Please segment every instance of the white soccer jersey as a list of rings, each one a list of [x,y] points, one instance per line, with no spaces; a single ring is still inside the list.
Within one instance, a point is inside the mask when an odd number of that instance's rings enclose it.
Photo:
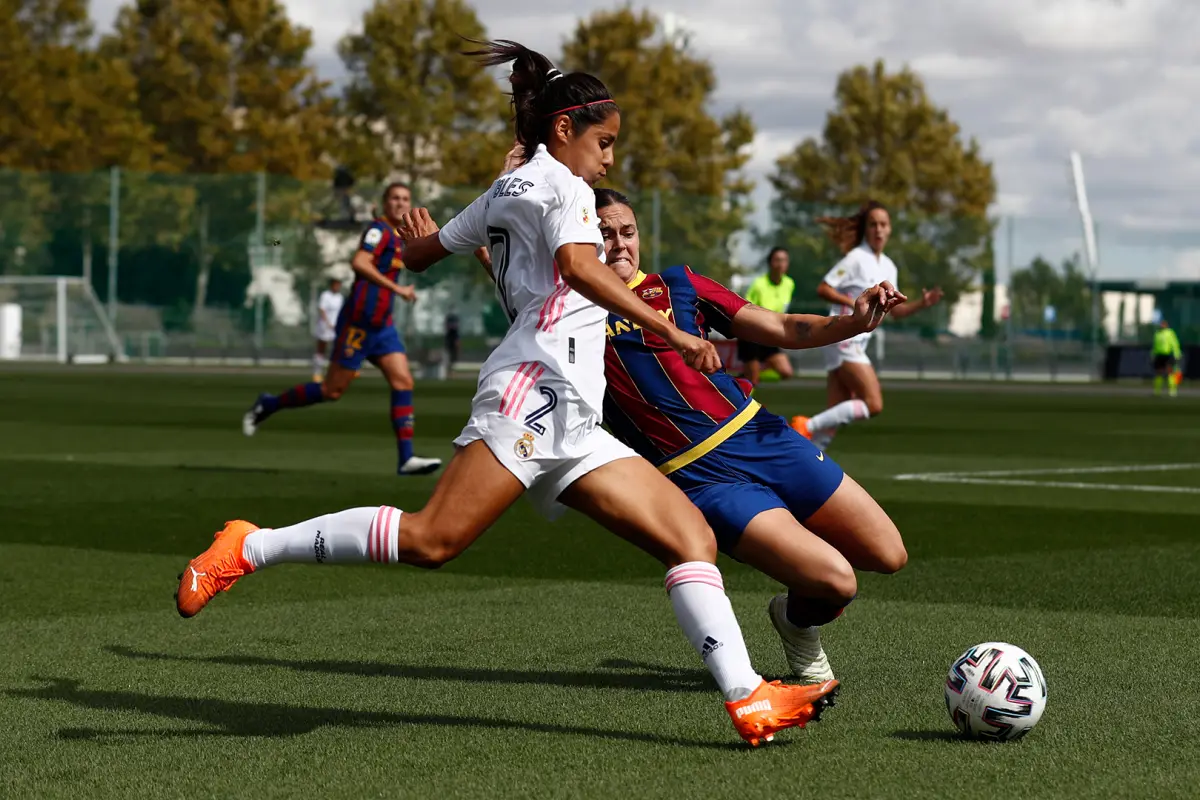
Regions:
[[[561,401],[582,403],[599,420],[605,388],[604,372],[605,322],[607,312],[568,287],[555,264],[555,252],[565,244],[595,244],[598,259],[604,260],[603,241],[595,208],[594,190],[539,145],[529,162],[495,181],[489,190],[443,227],[439,239],[448,251],[465,255],[484,245],[489,247],[499,300],[511,321],[509,330],[481,368],[480,387],[495,373],[537,363],[564,379],[564,384],[578,395]]]
[[[314,332],[317,338],[328,341],[333,339],[338,316],[344,303],[343,294],[327,289],[319,295],[318,304],[319,313],[314,326]]]
[[[896,284],[898,275],[896,265],[885,253],[877,257],[868,244],[864,242],[852,250],[827,273],[823,280],[835,289],[853,299],[857,298],[863,291],[884,281]],[[852,313],[852,309],[835,303],[830,309],[830,316]]]

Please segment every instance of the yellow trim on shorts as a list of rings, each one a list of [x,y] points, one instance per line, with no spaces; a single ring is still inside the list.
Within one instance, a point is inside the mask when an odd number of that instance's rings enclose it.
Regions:
[[[689,449],[656,467],[662,474],[668,475],[689,465],[710,452],[747,424],[761,408],[761,404],[752,398],[749,403],[736,415],[706,439],[696,444]]]

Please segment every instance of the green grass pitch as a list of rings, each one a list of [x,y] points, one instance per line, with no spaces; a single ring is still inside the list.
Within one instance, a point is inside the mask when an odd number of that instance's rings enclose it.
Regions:
[[[910,564],[897,576],[862,575],[858,600],[825,633],[826,648],[845,689],[824,721],[753,751],[736,737],[712,683],[674,623],[658,564],[575,514],[550,525],[519,503],[462,558],[436,573],[396,567],[278,567],[243,581],[194,620],[180,620],[171,601],[176,574],[228,518],[278,525],[358,504],[419,508],[436,478],[398,479],[383,382],[365,377],[340,404],[277,415],[252,440],[241,436],[238,419],[259,390],[283,390],[298,376],[23,368],[0,374],[0,797],[689,797],[936,798],[1002,794],[1011,797],[1196,797],[1200,763],[1195,727],[1200,714],[1200,466],[1100,472],[1095,467],[1200,464],[1200,402],[1084,389],[892,389],[885,415],[839,435],[831,453],[897,520],[910,550]],[[966,646],[998,638],[1026,647],[1043,666],[1051,693],[1041,725],[1025,740],[1010,746],[956,741],[941,698],[945,671]],[[764,608],[775,587],[768,579],[723,559],[726,581],[758,669],[779,678],[787,668]],[[421,384],[416,392],[418,451],[445,457],[466,418],[472,384]],[[823,391],[795,384],[762,390],[767,406],[784,414],[819,408]],[[941,481],[895,478],[932,473]]]

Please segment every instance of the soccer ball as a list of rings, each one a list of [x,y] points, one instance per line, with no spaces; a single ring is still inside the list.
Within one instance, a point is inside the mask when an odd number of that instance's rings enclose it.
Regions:
[[[970,738],[997,741],[1011,741],[1021,738],[1034,728],[1042,716],[1047,700],[1047,685],[1039,665],[1026,651],[1011,644],[999,642],[987,642],[968,648],[950,667],[944,690],[945,702],[952,721],[962,734]]]

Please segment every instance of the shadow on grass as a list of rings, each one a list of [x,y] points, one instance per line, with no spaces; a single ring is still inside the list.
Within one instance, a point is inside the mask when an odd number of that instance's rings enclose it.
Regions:
[[[216,698],[158,695],[127,691],[85,688],[79,681],[65,678],[32,678],[44,684],[40,688],[6,690],[7,696],[69,703],[77,707],[124,714],[130,711],[207,726],[203,728],[166,729],[130,728],[63,728],[58,731],[59,738],[69,740],[103,741],[142,737],[152,738],[243,737],[288,737],[302,735],[323,727],[370,728],[413,726],[477,728],[585,737],[597,739],[727,751],[751,750],[739,741],[710,742],[637,732],[519,720],[449,715],[367,711],[225,700]]]
[[[942,742],[973,743],[973,740],[968,739],[956,731],[944,730],[900,730],[892,733],[890,738],[912,741],[929,741]]]
[[[711,692],[716,696],[717,688],[708,673],[702,670],[673,668],[616,659],[601,662],[602,667],[637,671],[616,672],[580,670],[541,671],[498,668],[398,664],[369,661],[329,660],[299,660],[236,654],[197,656],[149,652],[113,645],[105,648],[109,653],[129,659],[251,667],[271,667],[326,674],[423,680],[449,680],[486,684],[526,684],[581,688],[682,692]]]

